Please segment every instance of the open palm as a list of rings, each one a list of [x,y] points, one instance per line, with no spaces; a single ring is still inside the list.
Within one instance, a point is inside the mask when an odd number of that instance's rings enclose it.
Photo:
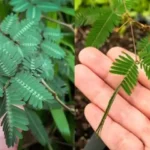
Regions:
[[[102,139],[108,147],[112,150],[150,150],[150,119],[149,121],[150,115],[150,81],[148,81],[143,70],[140,70],[138,81],[138,83],[133,92],[131,96],[129,96],[121,89],[115,100],[113,105],[107,118],[102,131],[100,135]],[[87,119],[95,131],[98,126],[105,110],[107,106],[109,100],[114,91],[115,88],[119,85],[123,78],[122,76],[114,75],[109,72],[112,62],[120,55],[122,55],[122,51],[127,53],[134,58],[134,54],[133,54],[121,48],[117,47],[110,50],[107,54],[107,56],[102,53],[94,48],[87,48],[81,51],[79,57],[81,64],[76,66],[75,71],[75,82],[76,86],[80,89],[91,102],[91,103],[86,106],[85,111],[85,115]]]

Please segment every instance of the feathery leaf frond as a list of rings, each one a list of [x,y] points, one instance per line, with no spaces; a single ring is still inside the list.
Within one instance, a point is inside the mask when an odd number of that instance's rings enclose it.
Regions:
[[[112,31],[114,28],[114,27],[118,25],[120,21],[120,17],[115,14],[112,10],[108,9],[106,9],[104,14],[103,12],[102,15],[100,15],[99,19],[94,23],[93,27],[90,32],[87,38],[86,45],[89,46],[94,46],[98,47],[104,43],[106,39]]]
[[[135,86],[137,82],[138,76],[138,68],[134,60],[127,54],[124,55],[126,56],[119,56],[119,58],[115,60],[117,61],[115,62],[114,62],[112,67],[111,68],[110,72],[116,74],[120,75],[124,75],[125,76],[123,81],[122,81],[121,85],[126,92],[126,93],[130,95],[132,91],[132,90]]]
[[[150,36],[146,36],[148,37],[142,38],[139,42],[138,40],[137,47],[138,51],[140,52],[141,51],[145,51],[150,52]]]
[[[15,23],[19,20],[18,19],[17,15],[12,14],[8,16],[4,19],[4,21],[0,24],[0,28],[2,31],[3,32],[6,34],[7,34],[11,31],[10,30],[14,24],[17,24]]]
[[[149,51],[142,51],[139,53],[140,61],[141,68],[143,68],[145,72],[147,77],[148,77],[149,80],[150,78],[150,52],[148,48],[147,50]]]
[[[64,50],[57,44],[48,40],[44,40],[41,45],[41,47],[44,53],[53,58],[55,58],[59,59],[64,58],[65,54]]]
[[[102,10],[103,8],[100,9],[99,7],[91,7],[89,8],[83,8],[76,12],[75,19],[75,23],[76,27],[84,26],[86,25],[93,24],[97,19],[98,18],[99,18],[101,12],[102,14],[103,10]]]
[[[28,126],[28,122],[29,123],[25,113],[24,110],[21,109],[15,106],[16,105],[22,105],[25,103],[22,101],[20,101],[20,97],[19,97],[15,94],[18,93],[14,90],[10,88],[9,87],[6,91],[6,98],[4,100],[6,104],[3,106],[5,106],[5,110],[6,112],[2,122],[4,134],[5,134],[6,142],[6,143],[9,147],[14,146],[14,145],[17,141],[18,137],[20,140],[22,137],[22,135],[18,129],[22,130],[23,131],[27,131],[28,129],[27,124]]]
[[[29,104],[36,108],[42,109],[43,107],[43,102],[55,103],[53,102],[55,102],[53,97],[51,93],[49,93],[41,83],[39,83],[38,79],[37,79],[34,77],[29,73],[25,72],[20,72],[22,73],[18,73],[11,81],[12,85],[11,83],[12,88],[18,91],[18,95],[20,96],[20,99],[22,99],[26,102],[29,101]]]

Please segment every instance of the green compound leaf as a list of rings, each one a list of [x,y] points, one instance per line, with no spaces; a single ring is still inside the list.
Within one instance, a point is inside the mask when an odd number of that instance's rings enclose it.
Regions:
[[[3,39],[0,43],[4,40],[6,41],[0,45],[0,75],[6,76],[10,77],[8,76],[12,76],[14,75],[16,71],[18,66],[20,63],[22,59],[21,55],[18,53],[17,52],[16,46],[11,42],[13,41],[9,41],[9,39],[4,36],[1,33],[0,36],[0,40]],[[10,48],[11,46],[11,50]]]
[[[22,36],[28,35],[35,31],[37,23],[34,19],[30,20],[28,19],[26,19],[22,21],[13,28],[12,29],[11,33],[10,31],[10,36],[11,36],[13,40],[18,41],[22,38]]]
[[[126,56],[119,56],[119,58],[115,60],[117,61],[115,62],[114,62],[112,67],[111,68],[110,72],[116,74],[120,75],[124,75],[125,77],[121,84],[121,85],[126,92],[126,93],[130,95],[132,92],[132,90],[136,85],[138,77],[138,69],[137,65],[133,59],[127,54],[124,55]]]
[[[138,40],[137,47],[138,51],[140,52],[141,51],[145,51],[150,52],[150,35],[146,36],[148,37],[142,38],[139,42]]]
[[[41,11],[46,12],[55,12],[60,10],[60,6],[54,3],[48,2],[39,2],[37,5],[37,9],[38,7]]]
[[[50,143],[49,140],[48,134],[45,128],[44,127],[44,126],[41,121],[41,120],[37,114],[32,110],[28,108],[25,108],[25,112],[26,111],[29,122],[29,128],[36,139],[44,146],[48,145]]]
[[[19,100],[21,98],[16,95],[16,91],[11,88],[9,88],[8,90],[7,88],[5,95],[6,95],[6,99],[4,99],[5,103],[5,110],[6,112],[2,122],[4,134],[5,134],[6,142],[6,143],[8,146],[9,147],[14,146],[15,142],[16,144],[17,142],[18,137],[20,140],[22,137],[21,130],[26,131],[28,130],[28,126],[27,128],[28,123],[29,123],[25,113],[24,110],[21,109],[15,106],[16,105],[21,105],[21,106],[25,103]]]
[[[82,8],[77,11],[75,17],[75,23],[76,27],[84,26],[88,25],[92,25],[97,19],[98,17],[99,19],[100,13],[101,13],[103,8],[100,9],[99,7],[91,7],[89,8]],[[104,10],[105,12],[105,9]]]
[[[41,12],[42,13],[40,9],[35,6],[31,6],[33,5],[29,6],[27,11],[26,14],[27,18],[32,19],[38,20],[38,22],[41,18],[41,14],[42,16]]]
[[[18,12],[23,12],[27,9],[30,4],[27,0],[20,0],[20,2],[16,5],[14,6],[13,11]]]
[[[56,29],[48,27],[47,29],[46,27],[43,34],[46,39],[49,38],[50,40],[58,42],[59,41],[63,38],[63,36],[60,30],[61,29]]]
[[[136,62],[127,54],[124,55],[126,56],[119,56],[118,60],[117,58],[116,60],[113,64],[111,68],[110,72],[114,74],[123,75],[124,77],[123,81],[121,83],[115,90],[112,96],[109,101],[108,105],[105,112],[99,125],[96,131],[97,134],[101,131],[107,117],[113,103],[120,89],[121,86],[129,96],[130,95],[133,89],[136,85],[138,80],[138,68]]]
[[[6,34],[7,34],[11,31],[10,30],[14,24],[17,24],[15,23],[19,20],[18,19],[17,15],[12,14],[8,16],[4,19],[4,21],[0,24],[0,28],[2,31],[3,32]]]
[[[148,77],[149,80],[150,78],[150,51],[143,51],[139,53],[140,61],[141,68],[143,68],[145,72],[147,77]],[[149,50],[149,49],[148,48],[148,50]]]
[[[20,99],[22,99],[26,102],[27,101],[29,101],[29,104],[36,108],[41,109],[43,108],[43,102],[47,102],[53,104],[55,102],[53,97],[51,93],[50,94],[40,82],[39,84],[39,80],[32,76],[30,73],[26,72],[20,72],[22,73],[18,73],[11,81],[12,85],[11,85],[14,90],[18,91],[18,95],[20,95]]]
[[[45,53],[49,56],[53,58],[55,58],[60,59],[65,57],[65,53],[63,49],[57,44],[53,42],[51,42],[48,40],[44,40],[41,45],[41,47],[44,52]]]
[[[118,25],[120,21],[120,17],[115,14],[111,9],[106,9],[104,14],[103,11],[100,16],[99,17],[99,18],[94,24],[92,29],[89,34],[87,38],[86,45],[89,46],[93,46],[98,47],[102,45],[105,41],[109,35],[111,31],[112,32],[114,28],[114,27]]]

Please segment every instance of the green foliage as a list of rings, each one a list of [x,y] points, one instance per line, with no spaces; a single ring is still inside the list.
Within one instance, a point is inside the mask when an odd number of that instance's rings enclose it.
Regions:
[[[126,93],[130,95],[132,93],[132,89],[136,86],[138,75],[138,68],[135,61],[128,55],[126,53],[126,57],[122,56],[118,56],[120,57],[117,59],[116,58],[116,62],[114,62],[111,68],[110,72],[116,74],[120,75],[124,75],[124,79],[121,84],[121,85],[126,92]]]
[[[134,32],[134,26],[132,25],[137,25],[137,26],[149,31],[149,26],[145,25],[134,20],[135,19],[131,17],[131,11],[135,10],[135,7],[139,4],[140,0],[113,0],[106,4],[108,5],[102,5],[100,6],[98,11],[98,6],[94,7],[82,8],[77,11],[76,21],[76,25],[77,27],[90,25],[92,28],[89,33],[86,40],[86,44],[87,46],[91,46],[98,47],[103,45],[109,36],[116,27],[122,23],[122,26],[117,29],[121,29],[125,24],[129,25],[131,29],[131,33],[133,41],[134,49],[135,54],[136,54],[136,50]],[[113,103],[121,87],[128,95],[131,95],[138,81],[138,75],[139,71],[138,69],[138,65],[142,66],[141,67],[145,72],[148,79],[150,79],[150,36],[148,35],[147,37],[143,38],[138,42],[137,43],[137,49],[139,53],[139,58],[137,55],[134,59],[127,54],[119,56],[113,64],[110,70],[110,73],[123,76],[123,80],[122,81],[115,90],[112,96],[111,97],[103,117],[96,131],[98,133],[102,128],[110,110]]]
[[[137,3],[137,1],[135,0],[131,1],[129,0],[125,0],[125,3],[126,7],[124,7],[124,2],[119,0],[112,0],[114,1],[110,1],[110,4],[103,7],[94,6],[92,7],[82,8],[77,11],[76,18],[76,26],[78,27],[88,25],[92,25],[92,28],[86,40],[86,46],[91,46],[98,47],[103,45],[106,40],[112,32],[114,28],[118,26],[121,22],[123,18],[122,16],[129,11],[134,8]]]
[[[65,114],[64,110],[60,109],[53,109],[52,108],[51,113],[54,119],[54,121],[57,127],[61,134],[68,143],[72,143],[72,140],[71,133],[68,121]]]
[[[126,8],[125,10],[123,1],[122,1],[115,0],[111,1],[111,8],[110,10],[110,6],[99,9],[97,9],[97,7],[82,9],[77,12],[76,19],[76,26],[86,25],[89,24],[93,24],[93,26],[87,38],[86,43],[87,46],[93,46],[98,47],[103,45],[105,41],[116,26],[118,26],[121,21],[122,18],[121,17],[122,14],[126,13]],[[128,10],[132,9],[135,3],[135,0],[133,1],[125,0],[125,2],[127,10]],[[91,12],[93,13],[88,13]],[[90,15],[85,15],[88,14]]]
[[[84,26],[88,25],[92,25],[97,19],[102,11],[101,11],[99,7],[88,7],[86,8],[82,8],[78,11],[77,12],[75,18],[76,27]]]
[[[103,12],[99,17],[99,18],[94,24],[94,26],[88,36],[86,43],[87,46],[89,46],[89,45],[98,47],[100,44],[104,43],[106,39],[109,35],[110,31],[111,33],[112,31],[117,24],[118,26],[119,20],[120,22],[120,17],[115,14],[112,10],[108,9],[105,9],[101,11]]]
[[[27,118],[28,116],[29,122],[29,128],[34,136],[35,136],[40,143],[45,146],[45,145],[49,145],[49,139],[48,134],[43,125],[38,115],[32,110],[28,108],[26,108]]]
[[[143,68],[145,72],[147,77],[148,77],[149,80],[150,78],[150,58],[149,60],[150,56],[150,37],[149,35],[139,41],[137,44],[137,47],[139,52],[140,62],[141,68]]]
[[[63,74],[63,76],[60,76],[62,68],[59,67],[58,62],[64,62],[65,57],[68,57],[68,53],[65,49],[65,47],[60,44],[61,40],[66,36],[62,32],[60,26],[57,26],[57,28],[48,27],[46,22],[41,16],[46,15],[50,12],[57,12],[61,11],[67,14],[73,14],[72,9],[65,6],[67,2],[70,2],[70,0],[57,1],[43,0],[10,0],[9,3],[12,7],[13,11],[17,13],[12,13],[5,18],[0,24],[0,98],[1,96],[0,105],[0,117],[3,117],[2,125],[8,147],[12,147],[19,139],[23,138],[21,131],[27,131],[29,128],[40,143],[49,147],[50,143],[49,138],[42,124],[42,122],[35,112],[34,112],[27,107],[29,106],[37,110],[42,109],[47,105],[52,109],[54,105],[60,106],[53,96],[51,91],[42,83],[42,79],[48,83],[48,86],[58,84],[59,89],[58,94],[61,97],[59,98],[64,100],[65,94],[68,94],[68,90],[63,89],[62,85],[68,77],[67,74]],[[66,68],[70,70],[68,63]],[[67,85],[66,88],[70,88]]]

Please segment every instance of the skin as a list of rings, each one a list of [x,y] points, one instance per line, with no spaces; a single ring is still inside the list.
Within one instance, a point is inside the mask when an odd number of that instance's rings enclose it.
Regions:
[[[139,72],[138,83],[136,87],[135,87],[131,96],[129,96],[121,89],[115,100],[104,125],[102,131],[99,135],[105,143],[109,148],[111,150],[150,150],[150,104],[150,82],[147,78],[143,70],[139,68],[140,74]],[[106,108],[109,100],[115,88],[119,85],[123,78],[122,76],[116,75],[109,73],[109,70],[113,61],[120,55],[122,55],[122,50],[132,56],[131,57],[135,58],[134,54],[128,52],[124,49],[117,47],[113,48],[105,55],[95,48],[89,47],[81,51],[79,55],[79,59],[81,63],[75,67],[75,84],[84,95],[90,100],[90,104],[87,105],[85,109],[85,115],[88,121],[91,125],[94,130],[96,130]]]
[[[7,148],[6,143],[5,145],[5,140],[3,131],[1,127],[0,128],[0,150],[17,150],[17,145],[16,145],[12,148]],[[0,121],[1,123],[1,119]]]

